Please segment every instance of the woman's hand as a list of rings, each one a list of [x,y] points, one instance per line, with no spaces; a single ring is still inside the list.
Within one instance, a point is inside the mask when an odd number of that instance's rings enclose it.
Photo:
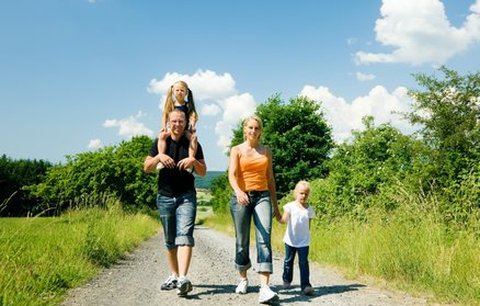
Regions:
[[[247,206],[249,203],[249,199],[247,194],[241,190],[237,190],[236,192],[235,190],[235,196],[236,194],[237,201],[240,205]]]
[[[273,205],[273,215],[276,219],[277,221],[281,223],[282,216],[279,210],[278,205]]]

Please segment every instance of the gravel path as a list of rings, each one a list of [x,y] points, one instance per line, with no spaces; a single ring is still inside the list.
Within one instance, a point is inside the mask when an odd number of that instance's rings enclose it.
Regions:
[[[185,298],[178,297],[175,291],[160,291],[161,284],[168,275],[168,268],[164,257],[163,234],[158,234],[142,244],[137,250],[113,267],[105,270],[85,286],[71,290],[63,306],[91,305],[119,306],[128,305],[247,305],[258,304],[258,276],[250,269],[249,274],[250,285],[248,295],[238,295],[234,293],[237,277],[233,264],[234,242],[233,238],[219,232],[203,227],[197,227],[194,234],[196,241],[189,276],[194,286],[193,291]],[[272,289],[279,293],[280,299],[276,305],[372,305],[429,305],[425,299],[415,298],[407,294],[376,288],[354,280],[346,280],[337,272],[311,264],[311,282],[315,289],[315,296],[305,296],[300,294],[298,268],[296,263],[292,288],[287,290],[280,288],[283,259],[282,254],[274,254],[274,272],[271,278]],[[252,258],[257,258],[252,248]]]

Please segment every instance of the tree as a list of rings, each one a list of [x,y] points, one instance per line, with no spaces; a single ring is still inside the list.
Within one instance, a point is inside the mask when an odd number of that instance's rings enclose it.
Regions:
[[[297,181],[304,179],[310,179],[324,177],[327,173],[325,162],[333,145],[331,134],[331,129],[325,120],[319,104],[305,97],[297,97],[284,104],[279,95],[274,95],[265,102],[257,107],[256,113],[262,120],[264,128],[262,135],[262,142],[272,150],[274,170],[278,192],[281,197],[293,189]],[[234,131],[231,147],[243,142],[243,127],[241,122]]]
[[[40,183],[29,187],[32,194],[41,199],[41,203],[34,212],[48,211],[60,212],[72,206],[91,205],[101,205],[106,202],[106,198],[112,196],[118,198],[124,206],[130,208],[155,207],[156,185],[155,176],[143,173],[143,161],[149,150],[152,143],[151,139],[145,136],[137,136],[128,141],[124,141],[117,146],[108,147],[92,152],[81,153],[74,156],[68,156],[66,164],[53,167],[48,171],[44,180]]]
[[[442,66],[439,70],[445,77],[441,80],[434,76],[428,76],[424,74],[415,74],[416,82],[425,89],[410,90],[409,94],[414,99],[414,110],[405,116],[414,124],[419,124],[423,127],[421,134],[426,143],[433,149],[432,154],[433,162],[437,165],[435,176],[443,186],[448,185],[463,175],[480,162],[480,73],[470,74],[461,77],[457,72]]]
[[[3,154],[0,158],[0,216],[24,216],[30,209],[36,205],[35,199],[29,196],[29,195],[22,187],[38,183],[43,179],[48,169],[53,166],[50,162],[42,160],[28,160],[22,159],[18,160],[14,160]]]

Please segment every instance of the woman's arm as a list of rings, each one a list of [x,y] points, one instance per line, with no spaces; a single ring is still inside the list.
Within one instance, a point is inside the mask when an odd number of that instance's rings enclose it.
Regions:
[[[234,191],[237,198],[238,203],[244,205],[248,205],[249,199],[245,192],[241,190],[238,184],[237,179],[237,175],[239,160],[239,152],[240,150],[238,146],[234,146],[230,152],[230,158],[228,172],[228,179],[231,186]]]
[[[273,213],[277,220],[278,222],[281,218],[281,215],[278,207],[278,203],[276,195],[276,185],[274,176],[273,169],[272,155],[270,149],[267,147],[265,147],[267,157],[268,161],[267,177],[268,181],[268,187],[270,194],[271,199],[273,208]]]

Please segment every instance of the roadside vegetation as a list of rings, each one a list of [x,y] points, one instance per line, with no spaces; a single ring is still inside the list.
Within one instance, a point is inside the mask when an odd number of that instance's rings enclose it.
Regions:
[[[110,266],[131,251],[144,240],[154,234],[159,228],[157,220],[143,214],[126,214],[113,199],[107,207],[101,208],[97,207],[71,210],[57,217],[5,218],[0,218],[0,278],[0,305],[57,305],[62,299],[67,290],[80,285],[84,283],[102,269]]]

